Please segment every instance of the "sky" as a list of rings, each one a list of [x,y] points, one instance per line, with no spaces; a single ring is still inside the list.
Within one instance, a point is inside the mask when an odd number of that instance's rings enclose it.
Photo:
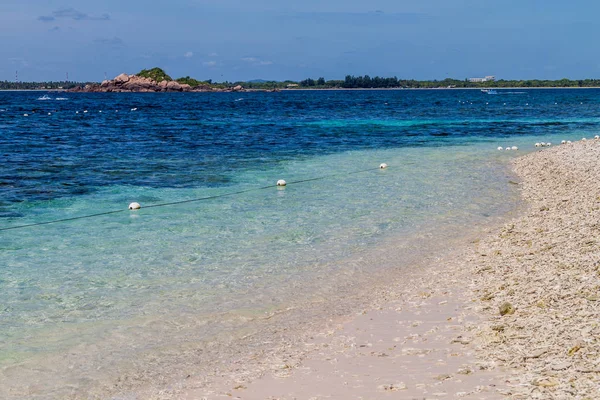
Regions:
[[[589,0],[570,1],[558,0],[301,0],[171,0],[162,2],[134,0],[1,0],[0,12],[0,80],[14,80],[16,71],[20,81],[65,80],[67,72],[73,81],[97,81],[158,66],[174,77],[189,76],[202,80],[231,81],[259,79],[276,80],[299,80],[307,78],[343,79],[345,75],[395,76],[408,79],[427,79],[464,78],[494,75],[499,79],[570,79],[600,78],[600,25],[595,20],[600,11],[600,2]]]

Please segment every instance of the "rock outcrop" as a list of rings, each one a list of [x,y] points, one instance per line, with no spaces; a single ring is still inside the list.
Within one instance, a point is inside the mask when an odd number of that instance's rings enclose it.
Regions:
[[[136,75],[128,75],[123,73],[112,80],[106,80],[99,84],[89,84],[82,87],[77,87],[69,91],[74,92],[211,92],[215,91],[222,92],[237,92],[246,91],[243,87],[239,85],[232,88],[215,88],[208,85],[200,85],[193,87],[187,84],[182,84],[176,81],[168,81],[164,80],[160,82],[156,82],[150,78],[141,77]]]

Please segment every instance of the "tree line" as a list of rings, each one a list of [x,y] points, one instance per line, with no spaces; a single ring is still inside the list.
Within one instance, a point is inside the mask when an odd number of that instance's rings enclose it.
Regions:
[[[370,89],[395,88],[416,89],[421,88],[425,89],[444,88],[531,88],[570,87],[574,88],[581,87],[600,87],[600,79],[592,79],[572,80],[568,79],[552,80],[499,80],[484,82],[471,82],[467,79],[462,80],[449,78],[442,80],[426,80],[400,79],[396,77],[362,76],[347,75],[344,80],[326,80],[322,77],[316,78],[309,78],[299,81],[273,81],[245,82],[241,81],[233,83],[251,89],[292,89],[296,88],[305,89]]]
[[[309,78],[299,81],[288,80],[284,81],[260,81],[214,82],[210,80],[197,80],[188,76],[176,80],[181,83],[185,83],[195,86],[203,85],[211,87],[224,88],[240,85],[248,89],[266,90],[281,89],[330,89],[334,88],[345,89],[359,89],[404,88],[408,89],[421,88],[531,88],[558,87],[600,87],[600,79],[590,79],[572,80],[568,79],[552,80],[500,80],[484,82],[471,82],[467,79],[461,80],[448,78],[443,80],[426,80],[400,79],[396,77],[362,76],[347,75],[343,80],[327,80],[323,77]],[[78,86],[84,86],[93,82],[49,81],[45,82],[22,82],[0,81],[0,90],[44,90],[69,89]],[[164,71],[158,68],[140,71],[139,75],[150,77],[157,81],[164,79],[171,79]]]
[[[48,90],[65,89],[69,89],[78,86],[85,86],[88,82],[55,81],[37,82],[24,82],[4,81],[0,81],[0,90]]]

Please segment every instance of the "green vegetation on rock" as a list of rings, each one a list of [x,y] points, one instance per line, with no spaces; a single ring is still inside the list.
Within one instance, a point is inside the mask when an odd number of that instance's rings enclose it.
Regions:
[[[148,70],[145,69],[139,72],[137,75],[138,76],[146,78],[150,78],[158,83],[164,80],[168,81],[172,81],[173,80],[163,69],[156,67]]]
[[[187,77],[183,77],[176,79],[177,82],[181,84],[187,84],[191,86],[192,87],[203,86],[207,86],[211,85],[208,82],[202,81],[186,76]]]

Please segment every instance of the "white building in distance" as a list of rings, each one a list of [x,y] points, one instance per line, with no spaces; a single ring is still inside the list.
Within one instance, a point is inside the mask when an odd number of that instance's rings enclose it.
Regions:
[[[479,83],[495,81],[495,76],[486,76],[483,78],[469,78],[469,82],[475,83]]]

